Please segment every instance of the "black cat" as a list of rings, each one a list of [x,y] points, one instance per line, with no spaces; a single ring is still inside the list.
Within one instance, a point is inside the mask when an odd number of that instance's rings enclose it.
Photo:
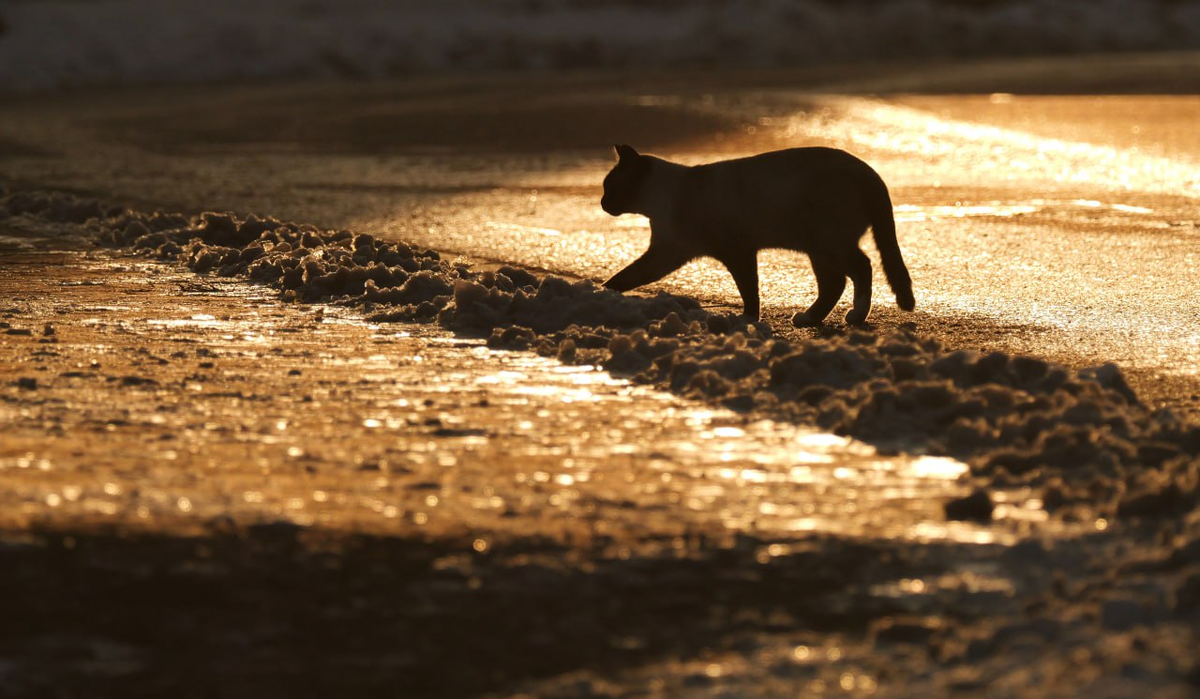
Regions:
[[[696,166],[687,166],[639,153],[628,145],[617,145],[618,162],[605,178],[602,208],[611,215],[638,213],[649,217],[651,230],[650,246],[643,255],[605,282],[606,287],[623,292],[660,279],[689,261],[704,256],[716,258],[731,272],[743,300],[745,316],[759,318],[757,251],[775,247],[807,253],[818,283],[818,297],[806,311],[796,313],[792,320],[797,327],[822,323],[844,292],[847,275],[854,284],[853,308],[846,315],[847,324],[864,323],[871,307],[871,262],[857,245],[868,227],[872,228],[887,279],[902,310],[912,310],[915,304],[910,277],[898,246],[890,196],[882,179],[868,164],[841,150],[818,147],[790,149]]]

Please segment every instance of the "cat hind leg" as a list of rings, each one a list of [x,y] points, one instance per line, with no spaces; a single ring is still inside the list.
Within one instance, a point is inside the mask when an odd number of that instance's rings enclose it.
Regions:
[[[792,322],[795,327],[804,327],[820,325],[825,319],[841,297],[845,289],[846,281],[846,273],[834,259],[829,258],[823,257],[810,257],[818,288],[818,297],[806,311],[796,313],[792,318]]]
[[[853,307],[845,316],[845,320],[848,325],[858,325],[866,322],[871,310],[872,282],[872,268],[870,260],[861,250],[856,247],[851,252],[848,259],[848,273],[853,285]]]

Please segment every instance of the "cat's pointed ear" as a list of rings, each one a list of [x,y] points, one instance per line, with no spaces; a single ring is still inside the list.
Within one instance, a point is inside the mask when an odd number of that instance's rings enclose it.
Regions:
[[[628,145],[619,144],[613,146],[619,160],[631,159],[636,159],[639,155],[635,149]]]

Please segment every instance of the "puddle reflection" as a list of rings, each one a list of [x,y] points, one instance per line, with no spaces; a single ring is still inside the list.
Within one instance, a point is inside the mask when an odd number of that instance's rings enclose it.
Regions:
[[[945,524],[941,503],[966,491],[959,479],[968,469],[963,463],[940,457],[881,456],[870,445],[786,423],[753,419],[720,409],[694,407],[676,397],[587,368],[563,367],[554,360],[498,350],[490,356],[491,371],[472,380],[472,388],[486,391],[491,404],[527,401],[543,406],[536,420],[514,421],[512,430],[527,433],[534,444],[523,445],[519,453],[529,457],[564,457],[557,468],[518,474],[522,482],[569,488],[579,503],[604,503],[614,481],[639,485],[634,501],[646,507],[677,503],[693,513],[707,513],[731,529],[786,533],[821,531],[840,534],[992,542],[996,536],[975,524]]]
[[[85,308],[80,323],[96,336],[142,347],[162,346],[162,372],[174,372],[181,390],[127,390],[120,415],[112,413],[107,383],[72,387],[62,415],[123,444],[62,475],[55,485],[29,477],[10,493],[22,511],[88,512],[160,521],[281,518],[296,524],[365,529],[405,526],[469,527],[476,530],[536,526],[569,539],[617,538],[623,532],[648,541],[704,533],[746,533],[785,541],[810,531],[855,536],[988,542],[1013,526],[945,523],[942,503],[965,493],[965,465],[947,459],[882,455],[868,445],[816,430],[706,406],[584,366],[570,366],[529,353],[489,350],[482,341],[449,336],[430,326],[366,324],[344,309],[281,307],[266,303],[238,306],[264,292],[228,288],[219,296],[228,307],[210,313],[202,301],[185,302],[176,315],[145,314],[151,320],[121,325],[119,333],[88,322],[96,307]],[[19,474],[58,466],[50,455],[22,451],[20,456],[0,459],[0,473]],[[144,460],[145,471],[118,477],[149,432],[169,445]],[[997,509],[1015,523],[1033,523],[1037,512],[1015,496]]]

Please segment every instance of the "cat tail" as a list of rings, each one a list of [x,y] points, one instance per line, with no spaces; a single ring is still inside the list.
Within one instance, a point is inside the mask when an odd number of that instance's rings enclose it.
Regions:
[[[876,247],[880,254],[883,268],[886,278],[896,297],[897,303],[902,310],[911,311],[915,306],[910,275],[903,260],[897,239],[892,204],[886,188],[881,181],[882,195],[871,208],[871,224]]]

